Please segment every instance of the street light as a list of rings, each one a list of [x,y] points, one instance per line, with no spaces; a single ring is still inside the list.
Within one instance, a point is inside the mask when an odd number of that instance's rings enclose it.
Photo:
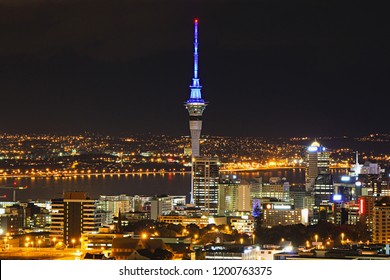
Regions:
[[[38,240],[38,248],[40,248],[41,240]]]
[[[316,248],[318,248],[318,236],[316,233],[315,237],[316,243]]]
[[[343,233],[341,233],[341,243],[343,246],[344,242],[344,238],[345,234]]]
[[[71,241],[73,245],[73,248],[75,248],[75,241],[77,240],[73,239]]]

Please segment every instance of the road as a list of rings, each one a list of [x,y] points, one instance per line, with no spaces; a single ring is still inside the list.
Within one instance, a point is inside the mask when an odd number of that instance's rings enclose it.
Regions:
[[[62,250],[57,250],[53,248],[14,248],[10,249],[7,249],[0,251],[0,260],[79,260],[81,255],[82,255],[80,251],[76,248],[77,249],[70,248]]]

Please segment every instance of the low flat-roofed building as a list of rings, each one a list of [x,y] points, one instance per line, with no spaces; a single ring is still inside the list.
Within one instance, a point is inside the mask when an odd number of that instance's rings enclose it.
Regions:
[[[252,234],[254,230],[254,218],[245,216],[246,217],[240,217],[242,216],[238,217],[229,217],[228,222],[231,226],[233,230],[234,229],[238,231],[240,233],[245,233]]]
[[[283,252],[282,250],[270,248],[270,249],[265,248],[261,248],[260,246],[255,244],[253,245],[229,244],[216,244],[212,245],[204,246],[206,260],[273,260],[275,254]]]
[[[164,216],[159,216],[157,221],[170,224],[177,224],[179,225],[186,226],[190,224],[194,224],[200,227],[201,228],[207,226],[209,223],[209,218],[204,216],[202,217],[192,217],[177,215],[168,215]]]
[[[135,234],[121,233],[97,232],[99,233],[86,233],[81,235],[81,249],[84,250],[109,250],[113,247],[112,246],[113,239],[118,238],[132,236]]]
[[[263,207],[263,218],[264,226],[270,227],[280,225],[292,225],[297,224],[304,223],[302,213],[303,209],[294,209],[292,205],[288,204],[280,204],[276,202],[272,203],[266,203]]]

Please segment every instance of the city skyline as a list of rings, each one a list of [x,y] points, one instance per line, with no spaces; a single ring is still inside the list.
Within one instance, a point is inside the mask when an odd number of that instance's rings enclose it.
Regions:
[[[276,1],[175,1],[133,1],[109,4],[104,1],[71,1],[54,3],[42,0],[33,2],[27,1],[4,1],[1,33],[4,39],[0,52],[0,90],[3,104],[2,133],[75,133],[90,131],[107,134],[144,133],[148,132],[172,135],[188,135],[188,116],[183,107],[183,101],[188,98],[190,82],[193,74],[192,25],[194,18],[199,18],[200,39],[200,76],[204,98],[210,102],[210,109],[205,111],[203,134],[239,136],[293,136],[360,135],[375,132],[389,132],[384,123],[387,111],[379,107],[373,111],[366,97],[373,98],[372,104],[381,104],[388,89],[386,74],[388,70],[388,41],[380,34],[385,34],[381,7],[361,6],[357,3],[323,3]]]
[[[389,151],[390,132],[386,125],[387,111],[383,101],[387,92],[388,48],[380,7],[351,3],[272,0],[249,1],[225,0],[208,1],[204,0],[128,0],[124,1],[82,0],[54,1],[50,0],[18,1],[6,0],[0,4],[0,31],[3,41],[0,51],[0,91],[3,103],[0,136],[0,260],[7,260],[235,260],[390,260],[390,197]],[[274,267],[213,267],[214,275],[272,275]],[[178,274],[175,266],[174,275],[203,275],[203,269]],[[118,275],[136,275],[124,266]],[[167,276],[170,270],[160,267],[159,272]]]

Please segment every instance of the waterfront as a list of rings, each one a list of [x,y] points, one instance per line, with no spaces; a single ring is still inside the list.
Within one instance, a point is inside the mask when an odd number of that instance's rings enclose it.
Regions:
[[[91,175],[60,177],[48,177],[36,178],[32,177],[24,178],[0,178],[0,185],[10,185],[16,180],[18,184],[25,185],[29,188],[22,190],[16,190],[16,200],[20,201],[35,200],[47,200],[62,197],[63,191],[86,191],[91,198],[97,198],[101,195],[117,195],[121,194],[134,195],[146,195],[151,196],[159,194],[180,195],[189,195],[190,191],[190,173],[153,173],[147,174],[131,174]],[[260,171],[249,171],[233,172],[241,179],[247,180],[259,177],[263,177],[263,182],[268,182],[270,177],[284,177],[291,184],[304,184],[304,168],[295,168],[293,169],[276,169]],[[1,189],[1,195],[6,194],[8,200],[12,200],[13,194],[11,190]],[[347,169],[333,169],[332,172],[336,174],[345,174]],[[230,172],[221,172],[222,176]]]

